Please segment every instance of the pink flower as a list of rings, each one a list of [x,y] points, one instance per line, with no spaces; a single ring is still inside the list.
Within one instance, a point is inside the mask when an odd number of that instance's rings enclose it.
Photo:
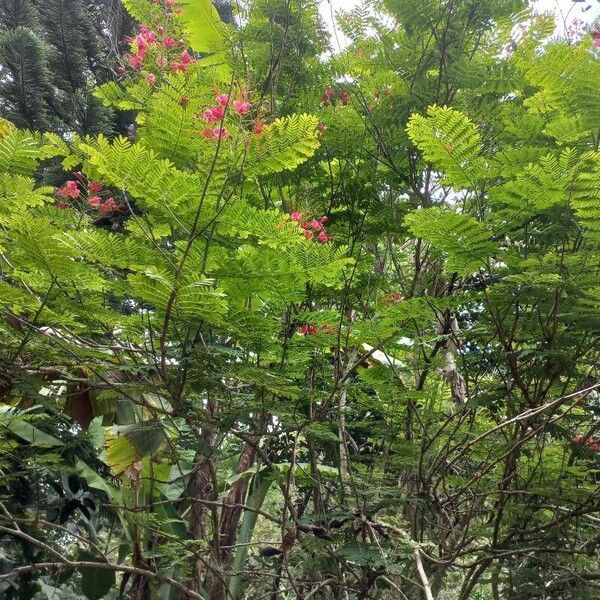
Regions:
[[[253,130],[256,135],[261,135],[264,131],[265,127],[264,123],[260,122],[258,122],[254,125],[254,129]]]
[[[174,62],[171,64],[171,68],[174,73],[181,72],[185,72],[187,68],[186,65],[178,62]]]
[[[229,101],[229,95],[225,94],[221,94],[216,97],[216,99],[217,103],[222,107],[224,107],[228,105]]]
[[[235,112],[241,115],[246,113],[250,110],[251,106],[252,105],[248,102],[244,101],[236,100],[233,104]]]
[[[126,57],[129,63],[132,67],[136,69],[140,69],[142,65],[142,57],[139,55],[135,56],[131,54],[127,54]]]
[[[156,35],[154,32],[143,26],[142,27],[140,31],[140,32],[143,37],[147,43],[151,45],[151,44],[155,43],[156,39]]]
[[[153,73],[149,73],[146,77],[146,82],[151,85],[155,85],[156,83],[156,77]]]
[[[298,327],[299,334],[300,333],[303,335],[316,335],[317,333],[317,329],[315,325],[303,324]]]
[[[309,223],[309,227],[316,231],[318,231],[322,229],[322,225],[320,221],[316,219],[314,219]]]
[[[211,139],[225,139],[228,135],[228,131],[224,128],[217,127],[213,129],[209,128],[202,132],[202,136]]]
[[[329,237],[327,233],[324,230],[319,232],[318,238],[319,242],[324,243],[328,242],[329,241]]]
[[[156,62],[157,66],[162,69],[166,67],[168,65],[168,61],[166,57],[159,56],[158,58],[157,56]]]
[[[93,182],[89,182],[87,186],[88,189],[91,193],[95,194],[99,192],[103,189],[103,185],[100,183]]]
[[[105,201],[98,206],[98,210],[102,213],[119,212],[123,209],[115,202],[114,198],[110,197]]]
[[[74,199],[80,196],[80,191],[76,181],[71,180],[66,182],[66,184],[57,191],[56,194],[58,197],[62,197],[64,198],[69,197]]]
[[[290,216],[291,220],[292,220],[299,223],[300,222],[302,221],[302,214],[298,212],[292,212]]]
[[[166,36],[163,40],[163,44],[165,48],[173,48],[176,44],[176,43],[175,39],[169,36]]]
[[[148,48],[147,42],[145,38],[140,33],[133,39],[133,46],[135,51],[134,53],[138,55],[142,58],[144,58],[147,52]]]
[[[320,222],[324,225],[325,224],[329,221],[329,217],[325,215],[320,218]]]
[[[594,35],[594,47],[596,48],[600,48],[600,33],[598,33]]]
[[[193,57],[189,54],[187,50],[185,50],[181,53],[180,57],[180,61],[184,64],[189,64],[193,62]]]
[[[332,87],[328,87],[325,91],[321,98],[321,101],[325,104],[329,104],[334,97],[335,96],[335,92],[333,88]]]
[[[204,111],[203,116],[206,122],[211,123],[209,122],[219,121],[223,118],[224,114],[224,109],[220,106],[216,106],[218,107],[208,109]]]
[[[165,5],[168,6],[173,6],[175,4],[177,0],[164,0]]]
[[[305,230],[304,234],[307,240],[312,240],[314,236],[314,233],[313,232],[309,230]]]
[[[97,195],[90,197],[88,200],[88,204],[93,207],[99,207],[102,203],[102,199],[98,196]]]

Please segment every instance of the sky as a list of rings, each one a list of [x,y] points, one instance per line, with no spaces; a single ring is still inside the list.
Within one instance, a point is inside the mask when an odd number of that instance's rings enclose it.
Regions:
[[[588,22],[592,21],[600,16],[600,0],[589,0],[573,2],[572,0],[537,0],[535,3],[536,8],[541,11],[554,11],[557,16],[557,22],[559,29],[563,29],[565,20],[567,23],[576,18]],[[332,27],[331,20],[331,8],[335,11],[342,9],[348,10],[357,5],[361,4],[361,0],[321,0],[321,9],[323,17],[328,24]],[[416,3],[420,0],[414,0]]]

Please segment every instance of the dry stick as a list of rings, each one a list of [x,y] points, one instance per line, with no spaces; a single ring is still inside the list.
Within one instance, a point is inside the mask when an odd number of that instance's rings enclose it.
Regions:
[[[417,570],[421,580],[426,598],[428,600],[434,600],[430,584],[421,559],[420,553],[420,549],[418,547],[414,547],[414,552]]]
[[[7,573],[0,575],[0,581],[34,571],[45,569],[58,569],[62,568],[75,569],[89,568],[106,570],[144,576],[150,578],[167,583],[185,593],[190,598],[197,600],[206,600],[206,597],[190,590],[174,579],[160,575],[149,570],[110,563],[106,563],[90,561],[76,561],[62,560],[58,562],[53,562],[35,563],[17,568]]]
[[[480,435],[471,441],[464,445],[459,453],[446,467],[450,469],[468,450],[479,442],[493,433],[507,426],[517,422],[526,420],[557,406],[566,400],[579,397],[585,397],[593,391],[600,388],[600,382],[586,388],[558,398],[550,402],[535,408],[529,409],[512,418],[502,422],[496,426]]]

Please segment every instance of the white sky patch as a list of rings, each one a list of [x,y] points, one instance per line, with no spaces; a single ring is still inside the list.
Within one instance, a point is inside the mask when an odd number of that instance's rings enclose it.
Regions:
[[[575,19],[590,23],[596,19],[600,18],[600,0],[586,0],[582,2],[574,2],[570,0],[537,0],[534,4],[534,8],[539,11],[551,11],[555,13],[558,31],[564,31],[565,27]],[[328,27],[333,33],[332,41],[334,48],[338,49],[338,44],[343,47],[347,42],[339,28],[335,27],[332,17],[338,10],[350,10],[354,7],[362,4],[362,0],[321,0],[320,5],[321,15]]]

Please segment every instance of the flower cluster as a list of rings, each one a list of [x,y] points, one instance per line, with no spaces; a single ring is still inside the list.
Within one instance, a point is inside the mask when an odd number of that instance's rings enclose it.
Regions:
[[[142,69],[144,63],[151,53],[156,55],[155,64],[161,71],[169,66],[173,72],[185,72],[190,64],[194,64],[195,60],[185,47],[185,42],[181,40],[177,41],[172,37],[164,34],[164,29],[159,27],[158,34],[142,24],[137,36],[127,39],[130,43],[130,52],[126,54],[125,59],[133,69],[138,70]],[[148,73],[145,80],[151,85],[155,85],[157,80],[155,73]],[[164,55],[175,48],[178,53],[176,57],[172,56],[171,61]]]
[[[217,122],[221,122],[224,118],[226,110],[230,103],[230,96],[227,94],[218,94],[216,97],[216,106],[206,108],[202,114],[202,119],[209,125]],[[224,127],[218,126],[216,127],[209,127],[202,132],[202,136],[209,139],[214,139],[227,138],[228,132]],[[243,99],[233,100],[232,106],[232,110],[240,116],[245,114],[251,110],[252,106],[249,102]],[[259,122],[254,125],[254,133],[261,134],[264,130],[264,124]]]
[[[293,212],[290,216],[291,220],[299,224],[304,230],[304,234],[307,239],[311,240],[315,239],[322,243],[327,243],[332,239],[325,229],[325,225],[329,220],[327,216],[323,216],[319,219],[305,220],[302,214],[298,212]]]
[[[298,327],[297,331],[302,335],[306,336],[307,335],[316,335],[319,333],[330,333],[332,330],[330,326],[326,324],[322,326],[320,330],[315,325],[309,324],[303,324]]]
[[[66,182],[63,186],[56,191],[55,196],[62,198],[70,198],[75,199],[80,196],[80,192],[79,187],[77,181],[71,180]]]
[[[350,103],[350,95],[344,90],[340,91],[336,91],[333,87],[329,86],[325,91],[321,97],[321,101],[323,105],[335,104],[337,98],[341,104],[345,106]]]
[[[75,172],[76,179],[67,181],[64,185],[57,190],[55,194],[58,198],[65,198],[76,199],[81,197],[83,190],[88,196],[86,204],[104,214],[114,213],[122,211],[124,207],[116,202],[109,192],[105,191],[102,184],[97,182],[89,181],[85,183],[83,174],[80,172]],[[70,207],[69,203],[63,199],[57,202],[56,207],[60,209],[66,209]]]
[[[383,303],[384,305],[395,304],[400,303],[404,298],[403,294],[399,292],[391,292],[386,294],[383,298]]]
[[[576,435],[572,440],[574,444],[580,445],[588,449],[596,452],[600,451],[600,444],[599,444],[591,438],[588,438],[584,444],[585,437],[581,435]]]

